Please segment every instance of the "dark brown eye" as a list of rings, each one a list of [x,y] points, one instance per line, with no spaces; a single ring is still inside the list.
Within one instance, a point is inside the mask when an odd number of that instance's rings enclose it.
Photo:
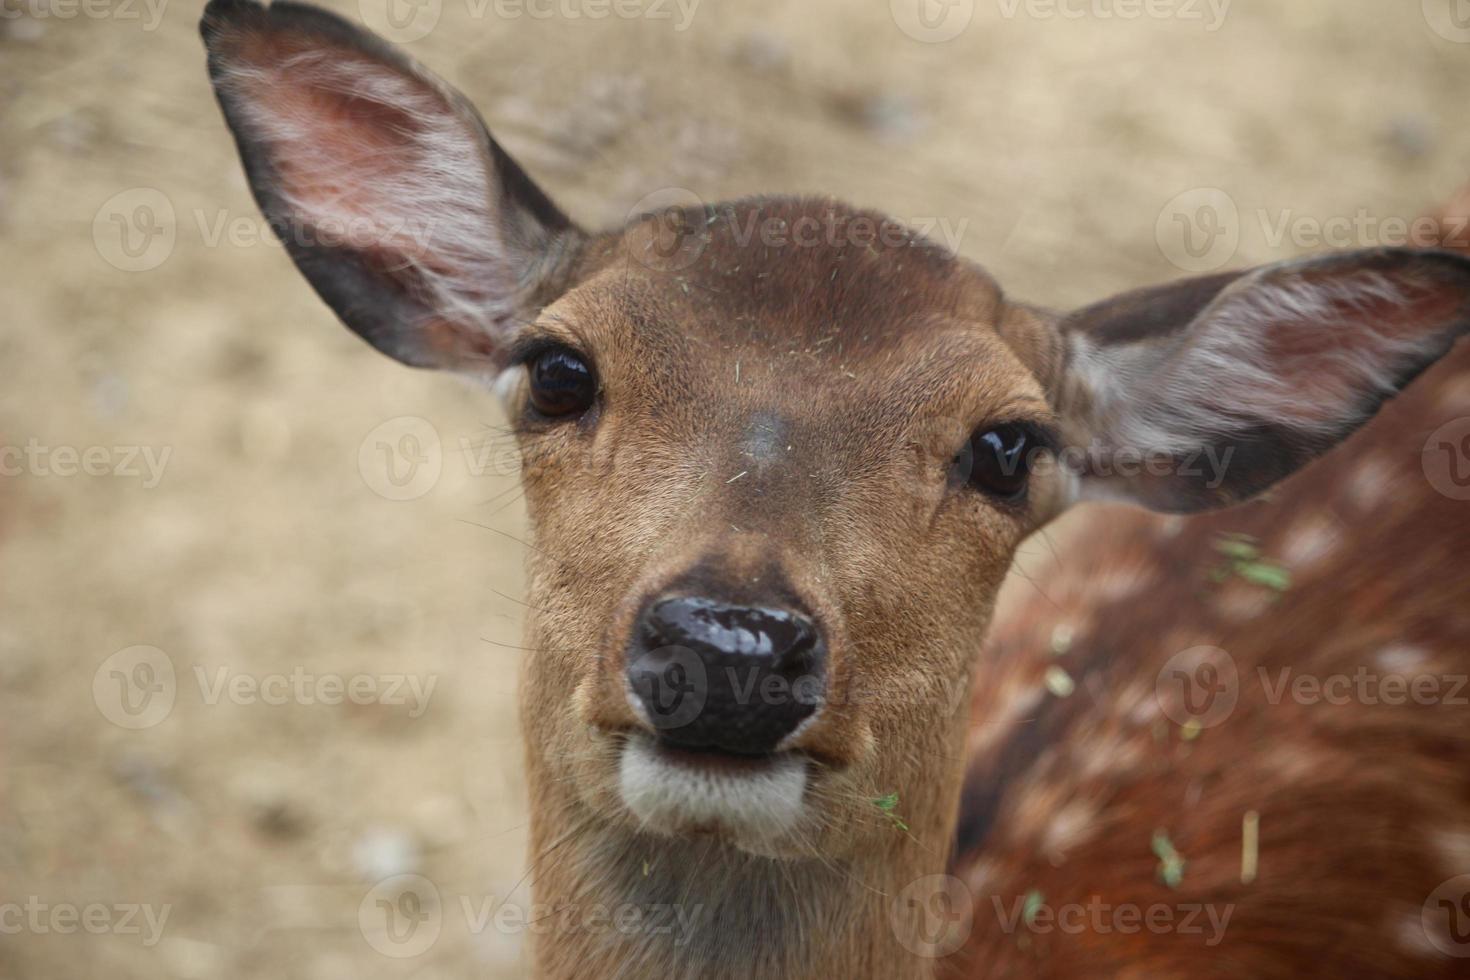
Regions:
[[[544,416],[558,418],[584,412],[593,404],[597,391],[596,378],[587,362],[569,349],[559,347],[548,350],[534,357],[528,366],[530,382],[530,401],[532,409]]]
[[[1003,501],[1014,502],[1024,497],[1028,483],[1032,453],[1038,446],[1028,427],[1012,424],[1003,424],[976,432],[954,461],[956,476],[976,489]]]

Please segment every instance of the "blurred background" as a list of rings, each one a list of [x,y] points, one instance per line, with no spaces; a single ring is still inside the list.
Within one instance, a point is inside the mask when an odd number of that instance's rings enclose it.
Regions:
[[[0,876],[0,978],[521,977],[524,931],[490,924],[493,909],[530,903],[522,875],[527,821],[514,695],[521,654],[523,521],[513,453],[490,395],[389,362],[335,323],[264,230],[205,78],[196,0],[0,0]],[[393,38],[475,100],[500,141],[573,216],[589,227],[617,223],[640,199],[675,187],[711,200],[767,191],[831,193],[910,221],[988,267],[1013,295],[1065,307],[1148,282],[1328,248],[1412,243],[1413,219],[1449,197],[1470,173],[1470,10],[1462,0],[1153,0],[619,0],[334,0],[326,5]],[[428,877],[447,911],[412,944],[389,942],[370,928],[375,882],[400,873]]]

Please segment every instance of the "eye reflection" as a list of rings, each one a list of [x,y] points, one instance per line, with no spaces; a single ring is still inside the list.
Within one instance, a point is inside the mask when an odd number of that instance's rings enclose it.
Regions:
[[[979,491],[1003,501],[1012,502],[1024,498],[1029,482],[1032,451],[1039,447],[1039,442],[1025,425],[1009,423],[978,430],[955,458],[953,469],[955,477]]]
[[[553,418],[565,417],[584,412],[592,405],[597,393],[596,378],[587,362],[572,350],[562,347],[554,347],[536,356],[528,365],[530,384],[529,396],[531,407],[542,416]]]

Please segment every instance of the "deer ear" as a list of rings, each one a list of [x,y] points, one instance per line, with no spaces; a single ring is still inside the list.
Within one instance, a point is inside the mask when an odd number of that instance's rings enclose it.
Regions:
[[[489,373],[502,366],[508,335],[554,295],[581,235],[493,140],[469,102],[387,43],[325,10],[282,1],[267,8],[249,0],[211,0],[200,23],[215,92],[236,140],[254,197],[300,271],[345,324],[382,352],[413,365]]]
[[[1078,311],[1060,320],[1068,367],[1055,395],[1081,497],[1127,499],[1164,511],[1190,511],[1229,505],[1259,493],[1343,440],[1470,330],[1470,259],[1435,250],[1381,249],[1339,253],[1129,293]]]

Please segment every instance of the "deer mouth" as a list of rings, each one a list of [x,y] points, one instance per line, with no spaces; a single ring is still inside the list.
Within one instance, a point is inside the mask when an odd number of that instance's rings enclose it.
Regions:
[[[777,757],[789,753],[752,754],[734,753],[715,748],[689,748],[654,738],[654,751],[659,760],[673,767],[688,767],[709,773],[725,773],[734,776],[757,774],[769,771]]]
[[[624,805],[650,830],[677,835],[707,833],[730,837],[738,843],[749,840],[767,841],[785,836],[797,826],[807,810],[806,793],[810,779],[811,760],[802,753],[786,751],[765,755],[740,755],[717,751],[692,750],[670,746],[641,731],[626,735],[619,760],[619,790]]]

